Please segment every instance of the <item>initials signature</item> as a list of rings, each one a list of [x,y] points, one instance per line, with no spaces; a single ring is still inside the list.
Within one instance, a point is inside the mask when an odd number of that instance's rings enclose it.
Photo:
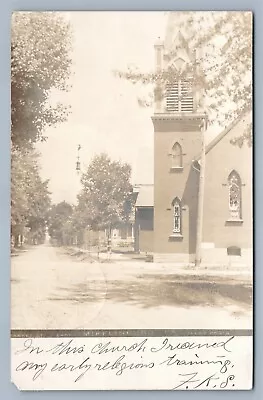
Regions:
[[[173,387],[173,390],[181,388],[182,389],[189,389],[191,390],[200,388],[221,389],[229,389],[235,386],[234,382],[235,376],[231,374],[227,376],[221,374],[215,373],[208,376],[204,378],[199,378],[200,373],[196,372],[191,373],[183,374],[178,374],[178,377],[181,377],[180,383]]]

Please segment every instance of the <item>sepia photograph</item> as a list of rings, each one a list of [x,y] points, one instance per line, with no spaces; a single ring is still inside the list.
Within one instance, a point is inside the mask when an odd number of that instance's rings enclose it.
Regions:
[[[11,330],[74,330],[160,330],[164,329],[253,330],[253,199],[252,80],[252,13],[240,11],[150,12],[21,12],[12,14],[11,40]]]

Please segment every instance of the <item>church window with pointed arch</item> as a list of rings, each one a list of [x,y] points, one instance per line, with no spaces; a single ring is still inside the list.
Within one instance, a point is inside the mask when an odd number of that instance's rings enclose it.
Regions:
[[[183,158],[182,149],[181,145],[177,142],[175,142],[172,148],[172,154],[171,152],[172,160],[172,168],[182,168],[183,166]]]
[[[183,234],[182,233],[182,217],[181,202],[179,198],[177,197],[173,200],[172,204],[173,208],[173,233],[177,235]]]
[[[235,220],[241,220],[242,218],[242,195],[241,191],[242,187],[242,184],[240,176],[237,172],[237,171],[234,170],[229,174],[228,179],[228,189],[229,205],[229,209],[230,219]]]

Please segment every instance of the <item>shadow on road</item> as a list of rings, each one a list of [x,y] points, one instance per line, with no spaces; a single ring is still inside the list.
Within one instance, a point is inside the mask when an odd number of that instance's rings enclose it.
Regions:
[[[205,306],[214,306],[218,307],[231,306],[237,306],[241,309],[241,313],[250,310],[252,305],[252,286],[244,282],[236,281],[228,277],[222,277],[177,275],[144,274],[138,276],[132,280],[108,280],[105,289],[105,282],[95,281],[91,281],[72,286],[68,288],[58,288],[57,294],[49,299],[53,301],[71,301],[83,303],[87,303],[99,301],[105,298],[113,302],[117,302],[128,303],[143,308],[155,308],[161,306],[175,306],[182,307]]]

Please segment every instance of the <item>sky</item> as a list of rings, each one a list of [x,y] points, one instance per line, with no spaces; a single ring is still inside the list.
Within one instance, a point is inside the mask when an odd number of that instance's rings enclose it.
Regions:
[[[71,114],[66,122],[55,127],[47,129],[44,133],[48,140],[44,143],[39,143],[37,147],[41,154],[42,178],[50,180],[49,186],[54,204],[64,200],[71,203],[76,203],[76,196],[80,189],[80,177],[76,172],[77,145],[81,145],[80,156],[81,168],[84,169],[95,155],[104,152],[108,153],[112,158],[130,163],[132,167],[132,183],[153,183],[153,127],[151,119],[154,109],[140,107],[137,100],[142,91],[137,86],[115,76],[114,70],[126,71],[129,65],[138,67],[140,71],[148,72],[154,70],[154,44],[158,38],[164,39],[167,20],[167,14],[160,12],[138,12],[134,13],[122,12],[74,12],[65,14],[70,20],[73,30],[74,38],[73,43],[71,89],[68,93],[53,94],[52,102],[58,100],[71,105]]]

